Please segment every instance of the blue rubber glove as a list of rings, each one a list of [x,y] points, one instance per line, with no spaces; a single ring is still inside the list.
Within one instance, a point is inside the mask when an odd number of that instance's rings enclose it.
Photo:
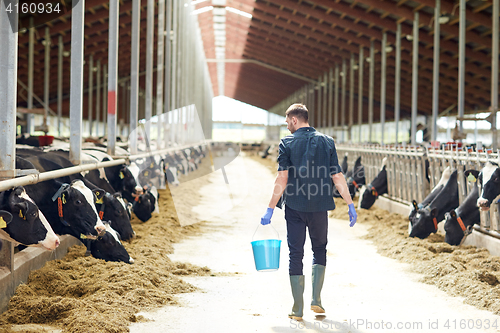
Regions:
[[[274,209],[272,208],[267,208],[266,212],[262,218],[261,219],[261,223],[262,225],[266,225],[271,223],[271,218],[273,214]]]
[[[350,227],[353,227],[357,220],[357,214],[354,205],[354,203],[352,203],[348,205],[348,216],[349,214]]]

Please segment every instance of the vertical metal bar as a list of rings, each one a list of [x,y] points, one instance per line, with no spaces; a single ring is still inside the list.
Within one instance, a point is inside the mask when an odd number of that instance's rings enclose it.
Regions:
[[[161,148],[162,144],[162,119],[161,115],[163,110],[163,82],[164,78],[163,76],[164,56],[165,24],[165,0],[158,0],[158,19],[157,48],[157,70],[156,103],[157,111],[156,109],[157,119],[157,148]]]
[[[89,60],[89,77],[88,81],[89,85],[88,96],[88,119],[89,133],[89,137],[92,137],[93,132],[92,128],[93,106],[93,71],[94,67],[93,62],[93,55],[90,55]]]
[[[500,28],[499,23],[500,9],[499,0],[493,0],[492,13],[492,54],[497,56],[492,56],[492,60],[491,71],[492,75],[491,84],[491,105],[492,119],[491,123],[492,133],[492,145],[493,151],[497,151],[498,144],[497,131],[497,114],[499,107],[499,37],[500,33],[499,32]]]
[[[441,0],[435,0],[434,19],[434,35],[433,66],[433,87],[432,110],[432,129],[431,140],[436,142],[437,138],[437,118],[439,111],[439,80],[440,58],[440,27],[439,18],[441,14],[440,7],[441,9]]]
[[[335,131],[337,135],[336,139],[338,140],[338,133],[339,119],[339,66],[337,63],[335,66],[335,77],[334,102],[334,125]]]
[[[328,109],[327,107],[328,113],[328,122],[329,134],[333,136],[332,123],[332,117],[333,109],[332,111],[333,101],[333,68],[329,68],[328,83]]]
[[[318,98],[316,110],[317,110],[317,119],[318,119],[317,123],[317,127],[318,129],[322,127],[322,121],[321,123],[322,117],[322,89],[321,81],[322,79],[320,75],[318,78]]]
[[[177,90],[176,92],[177,84],[177,66],[178,68],[177,59],[177,52],[178,28],[179,30],[178,21],[178,1],[173,1],[173,5],[172,16],[173,14],[172,23],[172,27],[173,33],[171,37],[172,49],[172,54],[171,77],[171,110],[175,110],[177,107]],[[175,138],[175,130],[172,125],[172,143]],[[174,118],[171,119],[174,120]]]
[[[116,132],[117,121],[116,116],[118,100],[118,56],[119,34],[119,1],[113,1],[111,0],[109,6],[109,36],[108,59],[108,95],[107,100],[108,104],[107,119],[107,152],[111,155],[115,155],[116,141],[117,130]]]
[[[363,108],[363,92],[364,58],[364,50],[363,46],[360,45],[359,61],[358,68],[358,128],[358,142],[362,142],[362,134],[361,136],[362,130]]]
[[[172,12],[172,0],[167,0],[165,8],[166,26],[165,54],[165,64],[164,73],[165,77],[164,90],[164,113],[167,114],[171,109],[170,96],[171,82],[171,46]],[[165,143],[167,143],[167,133],[164,133],[165,137]],[[169,127],[171,132],[171,125],[170,127]]]
[[[352,134],[353,129],[354,119],[354,53],[351,52],[350,60],[349,79],[350,84],[349,87],[350,91],[349,92],[349,120],[348,139],[351,143],[352,142],[353,132]]]
[[[416,126],[418,106],[418,61],[419,33],[419,13],[415,11],[414,15],[413,30],[413,47],[412,54],[413,58],[412,63],[412,95],[411,118],[411,144],[414,145],[416,144]]]
[[[103,65],[103,76],[102,94],[103,99],[102,104],[103,111],[102,109],[103,116],[102,121],[103,119],[103,127],[104,131],[103,135],[107,135],[107,113],[108,103],[107,105],[108,92],[107,83],[108,85],[107,77],[108,77],[107,73],[108,73],[107,69],[107,65]]]
[[[323,104],[322,102],[323,108],[323,119],[322,121],[324,129],[328,128],[327,117],[328,112],[329,114],[328,107],[328,74],[326,71],[323,76]]]
[[[62,35],[59,35],[58,44],[59,48],[58,49],[58,78],[57,89],[58,93],[57,102],[57,113],[58,117],[57,124],[57,128],[58,136],[62,136],[61,127],[62,110],[63,88],[63,58],[64,46],[63,42]]]
[[[457,107],[458,111],[458,116],[463,118],[464,114],[465,76],[465,62],[466,28],[466,0],[460,0],[459,4],[459,63],[458,67],[459,71],[458,84],[458,103]],[[460,134],[463,130],[463,122],[459,120],[459,128]]]
[[[44,67],[44,93],[45,113],[45,117],[47,117],[49,112],[50,84],[50,46],[51,42],[50,33],[50,28],[46,26],[45,31],[45,44]]]
[[[96,114],[95,121],[96,127],[95,134],[98,138],[100,132],[99,130],[101,117],[100,116],[100,108],[101,82],[101,64],[100,60],[97,61],[97,65],[96,80],[97,80],[96,85]]]
[[[401,70],[401,24],[399,23],[397,24],[396,41],[396,47],[395,72],[396,70],[395,77],[395,100],[394,104],[395,120],[395,143],[397,144],[399,141],[399,132],[400,110],[400,92]]]
[[[373,126],[374,104],[374,74],[375,70],[374,65],[375,67],[374,44],[373,39],[370,44],[370,56],[369,79],[369,110],[368,114],[369,122],[369,133],[368,140],[370,143],[373,142]]]
[[[132,25],[131,32],[132,36],[131,45],[131,67],[130,71],[131,75],[130,87],[130,120],[129,129],[130,151],[132,155],[137,154],[137,134],[138,124],[139,102],[139,66],[140,52],[139,48],[140,34],[140,14],[141,8],[140,6],[141,0],[132,0]]]
[[[70,160],[74,165],[79,165],[81,160],[82,139],[81,135],[82,131],[83,99],[83,60],[84,38],[84,32],[85,0],[81,0],[72,8],[71,26],[71,69],[70,73],[71,79],[70,104]]]
[[[0,155],[0,179],[5,178],[15,178],[15,155],[16,119],[17,97],[18,48],[18,33],[13,31],[14,26],[16,30],[18,26],[18,14],[14,11],[10,13],[2,9],[0,12],[0,39],[2,42],[2,47],[0,47],[0,108],[0,125],[0,147],[2,147],[2,152]],[[9,2],[12,6],[16,1],[10,0]]]
[[[28,89],[27,96],[28,94],[27,100],[28,98],[27,105],[28,109],[33,109],[33,92],[34,58],[34,36],[35,30],[33,24],[33,18],[31,15],[30,20],[29,36],[28,55]],[[27,124],[26,132],[30,135],[33,131],[33,126],[34,118],[32,114],[28,113],[26,116]]]
[[[148,0],[147,5],[147,31],[146,60],[146,90],[145,121],[146,119],[145,127],[146,135],[149,141],[151,138],[151,131],[150,133],[152,110],[152,106],[153,74],[153,50],[154,34],[154,30],[155,0]]]
[[[380,112],[381,134],[381,144],[384,145],[385,143],[384,139],[385,129],[385,122],[386,100],[386,62],[387,54],[386,50],[387,42],[387,34],[385,31],[383,34],[381,50],[381,85],[380,108]]]
[[[342,126],[341,133],[341,141],[344,142],[345,140],[345,130],[344,126],[346,125],[346,112],[347,114],[346,107],[346,78],[347,74],[346,61],[344,58],[342,61],[342,84],[341,105],[341,128]]]

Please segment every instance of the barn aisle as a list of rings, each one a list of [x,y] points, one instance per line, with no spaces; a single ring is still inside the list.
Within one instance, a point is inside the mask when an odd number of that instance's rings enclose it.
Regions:
[[[349,229],[347,221],[331,219],[329,227],[328,266],[322,296],[323,304],[327,311],[326,317],[315,317],[306,305],[302,324],[286,318],[292,304],[287,268],[288,264],[285,221],[281,210],[276,209],[272,221],[282,240],[280,268],[277,272],[260,273],[255,270],[250,241],[269,200],[274,180],[274,174],[263,165],[250,158],[240,156],[225,168],[229,182],[227,186],[220,170],[207,176],[207,185],[199,190],[204,199],[194,210],[208,223],[203,234],[190,237],[175,245],[175,252],[170,259],[209,267],[217,276],[185,277],[186,281],[198,287],[200,292],[177,295],[180,306],[168,306],[155,311],[139,313],[152,321],[132,324],[130,328],[132,333],[175,332],[290,332],[294,331],[319,332],[498,332],[491,326],[496,322],[500,327],[500,318],[489,313],[464,304],[461,298],[449,296],[435,287],[418,282],[419,275],[408,272],[407,265],[379,255],[371,242],[361,238],[368,230],[361,222]],[[304,262],[306,279],[305,304],[309,303],[311,291],[310,281],[312,254],[307,240]],[[480,323],[484,329],[470,329],[472,319],[476,328]]]

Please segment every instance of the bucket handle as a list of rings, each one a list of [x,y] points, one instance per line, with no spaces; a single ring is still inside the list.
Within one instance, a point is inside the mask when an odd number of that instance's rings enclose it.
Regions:
[[[256,240],[254,238],[257,231],[260,226],[262,226],[262,225],[259,221],[259,223],[252,237],[252,241]],[[276,234],[277,236],[276,240],[277,239],[279,239],[279,234],[278,232],[271,223],[269,223],[269,227],[270,225]]]

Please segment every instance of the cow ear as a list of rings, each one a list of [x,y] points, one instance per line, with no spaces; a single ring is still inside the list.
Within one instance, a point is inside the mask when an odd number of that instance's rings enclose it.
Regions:
[[[417,202],[414,200],[412,200],[412,204],[415,210],[418,210]]]
[[[468,181],[471,182],[476,182],[476,181],[479,176],[479,171],[475,170],[466,170],[464,174]]]
[[[13,210],[15,213],[18,212],[19,217],[25,220],[26,220],[27,210],[28,210],[28,206],[27,202],[23,201],[17,203],[13,206]]]
[[[6,228],[9,223],[11,222],[13,217],[11,213],[7,211],[3,210],[0,210],[0,229]]]
[[[457,215],[456,214],[455,210],[451,210],[450,213],[450,214],[452,218],[456,218]]]
[[[435,208],[431,210],[431,215],[432,217],[436,217],[438,212],[436,208]]]
[[[121,192],[117,192],[112,195],[116,198],[122,198],[122,196]]]
[[[91,192],[93,192],[95,196],[95,203],[100,204],[104,204],[103,199],[105,196],[106,192],[104,190],[100,189],[95,189]]]

